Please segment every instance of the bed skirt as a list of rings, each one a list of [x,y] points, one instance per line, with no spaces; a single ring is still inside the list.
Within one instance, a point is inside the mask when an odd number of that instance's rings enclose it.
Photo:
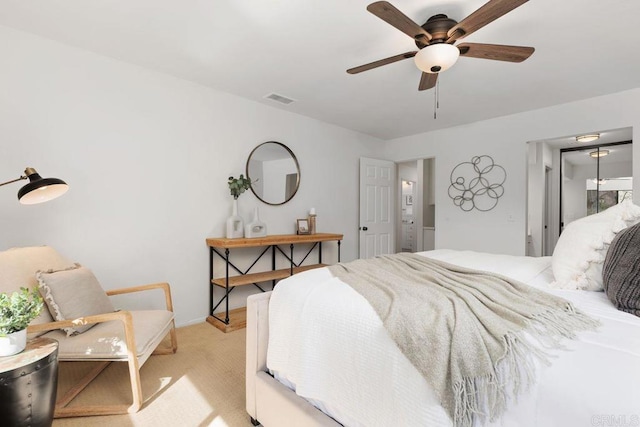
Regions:
[[[249,296],[247,300],[246,355],[246,409],[251,418],[254,425],[261,424],[266,427],[296,427],[300,426],[311,427],[337,427],[341,425],[272,377],[268,372],[266,364],[269,335],[269,302],[272,292],[266,292]]]

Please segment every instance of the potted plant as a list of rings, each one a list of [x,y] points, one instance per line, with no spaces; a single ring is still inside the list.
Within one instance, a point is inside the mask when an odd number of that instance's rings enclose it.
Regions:
[[[226,226],[226,238],[240,238],[244,237],[244,226],[243,219],[238,214],[238,209],[237,200],[240,195],[250,188],[251,184],[251,179],[240,174],[239,178],[229,177],[228,182],[229,189],[231,194],[234,198],[233,205],[232,216],[227,219]]]
[[[14,292],[10,295],[6,293],[0,293],[0,356],[7,356],[19,353],[26,347],[26,329],[30,322],[38,316],[43,307],[43,301],[38,292],[37,287],[32,290],[22,287],[20,291]]]

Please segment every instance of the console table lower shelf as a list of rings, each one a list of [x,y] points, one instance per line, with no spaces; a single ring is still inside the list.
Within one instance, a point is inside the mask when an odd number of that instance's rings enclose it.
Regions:
[[[275,280],[283,279],[297,273],[308,270],[326,266],[326,264],[312,264],[293,268],[293,269],[285,269],[234,276],[229,278],[229,284],[234,287]],[[246,307],[240,307],[228,311],[228,324],[221,320],[227,316],[227,312],[223,311],[207,317],[206,321],[220,330],[226,333],[245,328],[246,326]],[[222,278],[212,280],[212,284],[225,288],[226,278]]]
[[[225,313],[224,312],[216,313],[216,317],[212,316],[207,317],[206,321],[220,330],[225,333],[232,332],[236,330],[246,328],[246,307],[240,307],[229,311],[229,324],[226,324],[218,319],[218,317],[224,317]]]
[[[207,322],[224,332],[229,332],[246,327],[246,307],[229,309],[229,293],[238,286],[254,285],[261,291],[266,291],[259,284],[266,282],[272,282],[272,287],[279,280],[300,272],[326,266],[322,261],[322,242],[331,241],[337,241],[338,247],[338,263],[340,259],[340,245],[343,234],[318,233],[313,235],[276,235],[259,238],[230,239],[222,238],[208,238],[207,243],[210,249],[210,280],[209,284],[210,292],[209,298],[210,308]],[[230,261],[230,252],[231,248],[262,248],[260,254],[247,270],[243,271]],[[260,258],[270,251],[272,270],[251,273],[249,272],[256,264]],[[311,248],[306,253],[299,262],[294,261],[294,244],[311,244]],[[225,267],[225,276],[214,278],[214,259],[216,255],[224,261]],[[288,263],[288,268],[276,269],[276,253],[282,254]],[[302,265],[307,258],[316,247],[318,251],[318,263]],[[224,291],[224,295],[214,305],[214,289],[220,289]],[[289,254],[282,250],[279,245],[289,245]],[[234,276],[230,275],[230,268],[239,274]],[[222,311],[215,311],[224,303]]]

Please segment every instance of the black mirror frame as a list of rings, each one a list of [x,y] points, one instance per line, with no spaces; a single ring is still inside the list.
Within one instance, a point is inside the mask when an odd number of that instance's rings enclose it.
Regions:
[[[298,191],[300,184],[300,179],[301,173],[299,164],[297,158],[290,148],[284,144],[276,141],[267,141],[260,144],[253,149],[249,155],[246,164],[246,176],[251,179],[249,172],[249,164],[252,157],[255,152],[261,147],[266,144],[276,144],[284,148],[289,154],[293,160],[295,164],[297,171],[297,176],[296,185],[294,190],[292,194],[287,199],[282,202],[278,203],[274,203],[266,201],[257,194],[252,185],[250,186],[251,190],[256,197],[261,201],[266,204],[274,206],[282,205],[286,203],[292,199]]]

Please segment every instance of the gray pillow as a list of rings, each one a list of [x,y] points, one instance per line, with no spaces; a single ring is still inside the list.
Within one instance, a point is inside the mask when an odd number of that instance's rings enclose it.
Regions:
[[[640,224],[636,224],[619,233],[612,242],[608,250],[603,266],[603,282],[605,291],[609,299],[618,309],[640,317]]]
[[[37,272],[36,277],[39,284],[39,290],[52,315],[55,320],[70,320],[92,315],[101,314],[116,311],[92,271],[77,264],[73,268],[57,271]],[[70,328],[62,328],[67,332],[67,336],[79,334],[91,328],[96,324],[80,325]]]

